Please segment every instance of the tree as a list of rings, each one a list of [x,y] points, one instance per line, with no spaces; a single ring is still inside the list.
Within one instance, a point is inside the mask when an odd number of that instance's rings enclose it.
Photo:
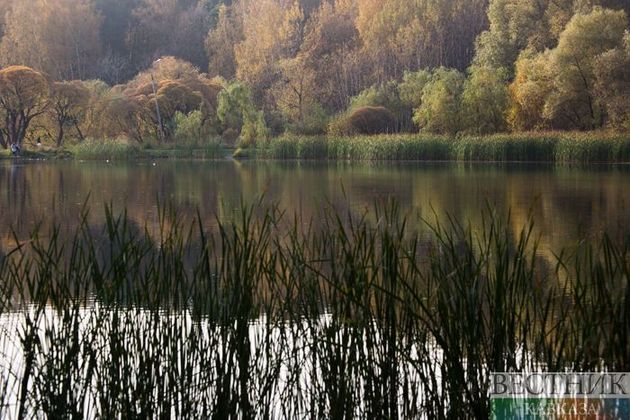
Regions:
[[[430,81],[426,84],[424,88],[420,107],[415,110],[414,117],[414,122],[423,129],[430,132],[454,134],[461,129],[461,113],[460,109],[462,93],[465,79],[462,73],[454,69],[438,68],[434,72]]]
[[[359,34],[354,24],[356,12],[351,1],[337,1],[333,3],[324,2],[311,16],[305,30],[304,40],[300,49],[300,54],[305,66],[305,71],[309,71],[314,79],[312,94],[317,101],[330,112],[338,112],[343,110],[348,106],[350,98],[358,93],[366,84],[367,77],[366,66],[367,58],[361,54],[359,49],[360,43]]]
[[[506,80],[503,72],[492,68],[472,66],[469,72],[469,76],[464,85],[462,96],[462,121],[464,129],[479,134],[489,134],[506,130],[506,115],[509,98]]]
[[[21,146],[30,124],[34,118],[44,113],[48,105],[49,82],[40,72],[24,66],[11,66],[0,70],[0,114],[3,124],[0,130],[0,145],[4,148],[13,145]]]
[[[83,79],[92,77],[96,71],[95,65],[100,55],[101,45],[99,32],[101,21],[90,0],[59,0],[55,1],[35,0],[31,2],[16,1],[6,16],[5,33],[0,43],[0,65],[25,65],[46,73],[58,80]]]
[[[454,67],[462,70],[468,66],[473,55],[475,38],[486,26],[486,11],[487,0],[393,0],[385,2],[378,0],[357,0],[358,12],[356,25],[362,39],[364,52],[373,64],[373,83],[379,84],[391,79],[399,79],[405,70],[412,71],[427,67],[432,68],[440,66]]]
[[[283,60],[279,65],[281,69],[281,78],[274,85],[271,91],[274,101],[280,110],[285,120],[289,122],[289,130],[299,133],[308,134],[321,134],[326,130],[328,117],[314,95],[317,87],[314,72],[307,65],[302,55],[292,59]]]
[[[268,131],[264,119],[264,115],[262,111],[258,111],[255,107],[250,89],[241,82],[234,82],[219,93],[217,114],[220,121],[226,130],[231,129],[240,133],[240,146],[248,146],[255,143],[259,139],[264,139],[268,137]]]
[[[244,0],[243,33],[243,40],[235,46],[235,54],[237,65],[237,78],[251,86],[255,101],[261,103],[265,93],[279,79],[281,72],[278,63],[283,59],[295,57],[301,45],[305,22],[305,17],[297,0],[288,1],[285,5],[278,0]]]
[[[133,61],[135,55],[129,50],[127,42],[130,28],[134,25],[132,12],[137,4],[137,0],[94,0],[94,8],[102,18],[100,35],[103,47],[101,56],[99,57],[96,76],[110,84],[122,83],[132,78],[137,70]]]
[[[134,58],[135,70],[147,67],[156,57],[165,56],[177,56],[184,60],[192,63],[199,68],[207,68],[207,60],[204,47],[205,38],[211,25],[211,14],[204,8],[204,3],[193,0],[140,0],[133,11],[133,29],[129,30],[127,37],[127,45]]]
[[[540,53],[557,46],[560,35],[564,30],[567,24],[576,13],[588,14],[597,6],[615,9],[625,8],[627,12],[630,6],[626,0],[490,0],[488,9],[489,29],[481,34],[477,40],[475,62],[479,66],[484,66],[506,71],[507,76],[512,79],[514,75],[516,60],[523,51],[527,50],[531,52]]]
[[[430,82],[432,76],[430,71],[426,70],[419,70],[414,72],[410,72],[406,71],[403,76],[403,81],[399,84],[398,89],[401,101],[408,107],[413,108],[418,108],[421,104],[424,87]]]
[[[127,85],[127,89],[134,89],[140,87],[147,89],[152,89],[151,83],[153,78],[155,82],[160,82],[166,80],[195,79],[202,76],[199,69],[191,63],[173,56],[163,56],[153,62],[149,68],[137,74]],[[146,94],[151,92],[147,90]]]
[[[217,75],[229,80],[233,79],[236,76],[237,66],[235,54],[235,45],[243,41],[243,32],[241,8],[235,6],[229,7],[225,5],[221,5],[218,12],[218,20],[216,26],[209,31],[205,41],[205,47],[209,62],[208,70],[210,75]]]
[[[49,113],[56,125],[57,131],[56,144],[59,148],[64,141],[65,128],[69,126],[75,128],[80,139],[83,140],[84,136],[80,128],[80,125],[87,112],[87,108],[90,98],[90,92],[81,81],[73,81],[69,82],[53,82],[50,91],[50,100]]]
[[[595,64],[598,56],[621,45],[628,22],[625,12],[596,8],[591,12],[587,14],[578,13],[570,21],[560,36],[558,45],[552,56],[555,75],[554,82],[554,88],[546,104],[545,111],[547,119],[555,120],[557,125],[581,129],[592,129],[603,125],[604,117],[599,100],[596,95],[595,88]]]
[[[626,33],[624,40],[624,45],[611,50],[604,53],[597,59],[595,67],[596,87],[596,95],[601,100],[605,115],[607,124],[614,129],[626,130],[630,130],[630,33]]]
[[[520,56],[516,63],[516,72],[515,79],[509,87],[511,105],[508,114],[508,122],[511,128],[518,131],[545,128],[548,124],[544,117],[544,110],[549,96],[553,88],[554,80],[553,68],[548,64],[552,61],[550,49],[540,55],[526,49]]]

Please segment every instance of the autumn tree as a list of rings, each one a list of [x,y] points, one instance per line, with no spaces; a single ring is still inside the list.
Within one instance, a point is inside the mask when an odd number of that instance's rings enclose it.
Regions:
[[[235,45],[239,44],[243,40],[242,7],[235,5],[231,7],[222,4],[218,11],[218,15],[217,24],[209,31],[205,41],[205,47],[209,62],[208,70],[209,74],[220,76],[228,80],[233,79],[236,75],[237,67],[235,53]]]
[[[405,70],[418,70],[426,67],[433,68],[441,66],[458,68],[462,70],[467,67],[474,53],[474,43],[477,36],[486,26],[486,11],[487,0],[394,0],[385,2],[378,0],[357,0],[358,12],[356,25],[362,39],[364,53],[369,56],[373,65],[373,83],[382,83],[393,78],[400,78]]]
[[[278,0],[243,0],[245,9],[243,19],[243,40],[235,46],[235,56],[237,64],[237,77],[249,85],[253,90],[254,98],[261,102],[264,92],[272,87],[281,74],[278,64],[283,59],[295,57],[301,44],[305,22],[305,17],[298,1],[294,0],[285,3]]]
[[[0,145],[4,148],[14,144],[21,147],[30,125],[34,118],[44,113],[48,105],[49,82],[40,72],[24,66],[11,66],[0,70],[0,117],[2,124],[0,128]]]
[[[630,3],[624,0],[490,0],[488,9],[489,29],[481,34],[477,41],[477,48],[475,63],[480,66],[486,66],[504,70],[510,78],[514,75],[515,63],[521,52],[527,50],[538,53],[556,47],[560,36],[568,23],[576,13],[585,14],[589,13],[597,6],[615,9],[630,9]]]
[[[547,128],[548,124],[545,120],[544,115],[545,105],[552,90],[554,81],[553,70],[549,64],[552,59],[550,50],[539,54],[526,49],[520,56],[516,63],[515,72],[515,78],[509,89],[511,100],[511,104],[508,114],[507,121],[511,128],[518,131]]]
[[[157,110],[160,110],[160,119],[162,124],[160,128],[168,139],[174,132],[173,118],[177,112],[187,114],[195,110],[201,110],[205,124],[216,125],[216,113],[219,92],[222,88],[219,84],[209,79],[190,63],[171,57],[163,57],[153,63],[151,68],[138,74],[125,88],[123,92],[126,96],[138,103],[142,112],[137,113],[138,118],[149,131],[157,128],[159,124]],[[160,132],[155,132],[157,138]]]
[[[596,94],[601,99],[604,110],[607,125],[615,129],[630,130],[630,33],[626,33],[623,45],[604,53],[597,59],[595,67],[596,87]]]
[[[127,37],[127,46],[134,59],[134,64],[136,69],[146,68],[152,61],[161,56],[175,55],[201,68],[207,68],[207,60],[204,48],[204,41],[211,24],[210,15],[205,7],[205,3],[194,0],[140,0],[133,11],[133,27],[129,29]]]
[[[300,56],[304,66],[304,71],[309,73],[313,80],[312,95],[328,112],[335,113],[343,110],[348,106],[350,98],[358,94],[368,84],[368,79],[364,64],[367,59],[359,50],[360,44],[359,34],[355,26],[356,11],[352,1],[344,0],[338,0],[333,3],[325,2],[312,14],[305,30],[304,40],[300,48]]]
[[[26,65],[46,73],[59,80],[82,79],[91,77],[96,71],[95,66],[101,50],[101,46],[99,30],[101,21],[90,0],[59,0],[55,1],[35,0],[31,2],[15,1],[6,16],[5,33],[0,42],[0,65]]]
[[[83,134],[80,128],[82,121],[86,114],[90,98],[90,92],[81,81],[73,81],[69,82],[53,82],[50,91],[50,104],[48,110],[51,118],[56,125],[56,144],[59,148],[63,143],[65,131],[66,127],[73,127],[76,131],[80,139],[83,140]]]
[[[560,35],[558,46],[554,51],[553,60],[554,69],[556,74],[554,88],[547,102],[545,110],[548,118],[558,121],[561,125],[581,129],[591,129],[603,126],[604,118],[600,102],[595,90],[595,65],[598,56],[608,51],[620,46],[628,23],[625,12],[606,9],[597,8],[587,14],[578,13],[574,16]]]
[[[284,118],[288,123],[290,131],[307,134],[319,134],[325,131],[327,124],[327,115],[315,95],[317,87],[314,71],[308,67],[302,55],[292,59],[286,59],[279,63],[281,75],[270,91],[274,102],[281,112]]]
[[[599,59],[609,51],[622,48],[624,33],[627,27],[627,18],[625,12],[599,8],[594,8],[590,13],[576,13],[560,34],[557,47],[540,54],[535,54],[519,59],[515,81],[512,86],[514,101],[511,117],[517,126],[547,125],[554,128],[562,128],[588,130],[603,126],[605,119],[605,107],[597,89],[597,74],[596,69]]]

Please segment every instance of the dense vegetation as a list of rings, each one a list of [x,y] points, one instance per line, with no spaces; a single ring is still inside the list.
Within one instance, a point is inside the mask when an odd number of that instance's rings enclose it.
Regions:
[[[628,31],[629,2],[621,0],[394,0],[385,2],[378,0],[122,0],[0,0],[0,146],[27,143],[61,148],[68,137],[74,143],[87,139],[120,139],[133,144],[164,143],[205,146],[220,141],[245,147],[286,132],[302,135],[346,135],[420,131],[448,135],[463,133],[479,135],[511,131],[554,130],[586,131],[608,129],[620,132],[630,130],[630,35]]]
[[[488,375],[491,371],[571,370],[586,371],[627,371],[630,361],[628,309],[630,304],[629,272],[630,244],[615,244],[604,238],[600,246],[581,245],[579,249],[560,253],[554,269],[538,256],[530,224],[515,235],[510,234],[510,220],[487,212],[482,230],[474,231],[454,221],[431,225],[432,235],[411,233],[396,206],[391,205],[357,218],[328,212],[316,227],[274,208],[261,207],[244,208],[234,222],[222,223],[210,230],[200,222],[182,226],[176,213],[160,212],[160,230],[152,236],[123,215],[109,213],[104,227],[91,226],[87,218],[70,240],[45,231],[0,253],[0,308],[3,317],[0,392],[2,415],[20,418],[164,417],[201,418],[249,417],[386,418],[489,418]]]
[[[614,163],[630,161],[630,138],[622,135],[583,133],[536,132],[538,133],[497,134],[489,136],[461,135],[454,138],[443,135],[430,135],[408,134],[369,136],[283,136],[275,138],[256,149],[255,156],[262,159],[303,160],[394,161],[461,161],[577,163],[585,164],[594,163]],[[243,152],[239,149],[236,156]]]

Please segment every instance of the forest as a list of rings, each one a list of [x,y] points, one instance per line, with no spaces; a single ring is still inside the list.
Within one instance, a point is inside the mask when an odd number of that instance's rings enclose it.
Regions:
[[[89,139],[124,139],[135,144],[219,141],[244,147],[287,133],[299,135],[341,135],[425,132],[452,136],[464,133],[479,135],[550,130],[583,131],[604,130],[619,133],[630,129],[630,3],[626,0],[63,0],[0,0],[0,146],[45,144],[55,148]]]

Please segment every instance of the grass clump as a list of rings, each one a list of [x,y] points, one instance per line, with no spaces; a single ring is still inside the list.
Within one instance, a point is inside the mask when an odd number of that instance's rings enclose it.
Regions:
[[[68,147],[68,149],[75,159],[86,160],[126,160],[131,159],[137,156],[138,149],[125,142],[116,140],[99,140],[90,139]]]

